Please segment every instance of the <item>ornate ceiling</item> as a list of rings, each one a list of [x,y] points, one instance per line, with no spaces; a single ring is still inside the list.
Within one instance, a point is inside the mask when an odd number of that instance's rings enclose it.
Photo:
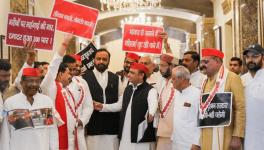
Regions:
[[[104,36],[103,32],[106,33],[104,39],[108,39],[106,41],[114,40],[120,38],[119,36],[114,36],[115,31],[118,35],[120,32],[120,20],[128,16],[133,15],[138,15],[138,12],[144,12],[148,15],[154,17],[159,16],[163,16],[164,27],[167,31],[171,31],[167,29],[169,28],[179,29],[179,32],[196,33],[196,27],[195,20],[201,16],[213,17],[213,3],[209,0],[162,0],[161,8],[151,9],[145,9],[147,10],[142,9],[131,11],[120,11],[116,12],[112,11],[104,11],[100,13],[99,19],[95,33]],[[100,10],[101,8],[100,0],[76,0],[75,2],[95,8]],[[110,36],[108,31],[112,31],[111,32]]]

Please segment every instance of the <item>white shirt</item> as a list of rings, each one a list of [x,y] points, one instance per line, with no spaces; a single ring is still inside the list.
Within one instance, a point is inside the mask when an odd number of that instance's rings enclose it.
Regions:
[[[190,79],[190,81],[191,85],[192,85],[197,88],[201,89],[202,84],[203,80],[207,77],[198,70],[197,71],[192,73]]]
[[[128,107],[126,111],[126,115],[125,117],[123,130],[122,134],[122,138],[120,142],[120,145],[119,150],[148,150],[151,148],[151,144],[154,142],[138,143],[131,143],[131,116],[134,114],[131,114],[131,110],[133,95],[136,89],[134,86],[133,91],[133,93],[130,99],[130,101]],[[154,116],[158,106],[158,102],[157,91],[153,88],[149,91],[147,99],[148,103],[148,110],[150,115]],[[140,132],[139,130],[138,132]]]
[[[3,150],[58,150],[58,134],[57,127],[55,124],[49,127],[33,128],[22,129],[16,130],[8,123],[7,118],[5,118],[2,129],[1,142],[0,149]],[[9,98],[5,101],[4,108],[7,112],[8,111],[16,109],[26,109],[31,110],[45,108],[51,108],[55,110],[52,100],[48,97],[42,94],[38,93],[32,97],[35,99],[32,105],[27,101],[27,97],[21,92],[21,93],[15,95]]]
[[[161,76],[160,72],[153,72],[153,74],[150,74],[152,75],[148,78],[147,78],[146,82],[150,84],[151,85],[155,86],[155,85],[160,78]]]
[[[103,108],[101,111],[102,112],[117,112],[121,110],[122,106],[122,99],[123,89],[121,80],[119,78],[118,89],[118,97],[119,97],[117,102],[115,103],[110,104],[106,104],[106,101],[105,90],[107,86],[108,80],[108,73],[107,69],[106,71],[102,73],[100,72],[95,68],[93,71],[98,82],[101,87],[102,87],[103,91],[103,95],[104,99]]]
[[[82,122],[83,123],[83,127],[87,124],[93,112],[93,104],[90,92],[88,85],[85,80],[84,80],[80,77],[76,76],[72,78],[72,82],[68,85],[68,87],[71,93],[72,93],[76,104],[79,102],[81,94],[81,86],[83,87],[84,91],[84,98],[82,103],[78,109],[77,108],[77,113],[79,118]],[[57,88],[55,80],[58,72],[59,66],[62,61],[62,57],[57,54],[55,54],[49,66],[48,72],[47,73],[41,84],[41,88],[43,93],[49,96],[53,101],[55,103],[56,96],[57,92]],[[65,102],[66,108],[67,118],[68,136],[68,140],[69,150],[73,150],[74,148],[74,137],[73,132],[75,129],[76,123],[76,119],[71,112],[70,108]],[[78,141],[79,149],[82,150],[86,150],[86,145],[84,135],[84,129],[82,128],[78,128]],[[68,92],[66,92],[67,93],[66,95],[71,107],[74,109],[74,102],[72,98]],[[66,91],[64,87],[61,91]]]
[[[198,127],[198,112],[199,106],[200,90],[192,86],[189,86],[181,92],[177,91],[176,92],[174,103],[174,123],[172,139],[173,141],[173,149],[182,150],[190,150],[192,145],[192,144],[197,145],[201,145],[199,144],[200,136],[200,130]]]
[[[254,78],[251,82],[251,83],[247,85],[245,89],[246,105],[246,113],[247,117],[246,121],[245,138],[245,150],[261,150],[263,149],[264,137],[264,117],[263,119],[264,113],[264,108],[263,110],[264,100],[263,96],[264,88],[264,69],[258,70]]]
[[[242,83],[244,87],[248,86],[253,80],[253,78],[251,74],[249,73],[251,72],[247,72],[247,73],[241,76]]]

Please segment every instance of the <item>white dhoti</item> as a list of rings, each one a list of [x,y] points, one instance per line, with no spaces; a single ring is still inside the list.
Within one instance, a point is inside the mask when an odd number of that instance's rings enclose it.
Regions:
[[[87,150],[118,150],[119,145],[119,141],[117,137],[117,135],[96,135],[94,136],[87,136],[86,138]]]

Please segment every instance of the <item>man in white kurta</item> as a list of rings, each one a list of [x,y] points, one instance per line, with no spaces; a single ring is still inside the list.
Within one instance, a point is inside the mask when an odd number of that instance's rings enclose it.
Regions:
[[[150,135],[145,135],[147,130],[147,128],[149,128],[149,125],[154,125],[148,123],[153,122],[155,112],[156,112],[158,106],[157,95],[157,91],[152,87],[145,81],[143,81],[143,76],[146,76],[148,70],[147,69],[143,64],[135,63],[131,66],[129,74],[129,81],[134,85],[129,85],[125,90],[123,97],[124,98],[127,97],[130,99],[127,105],[126,111],[124,107],[124,99],[123,99],[123,109],[121,113],[121,118],[123,122],[122,125],[124,125],[120,129],[119,136],[121,135],[120,145],[119,150],[148,150],[152,148],[153,141],[146,142],[144,138],[145,136],[145,138]],[[139,105],[137,107],[134,97],[139,95],[134,95],[137,91],[137,93],[141,93],[136,90],[145,90],[141,88],[147,88],[145,87],[149,86],[152,88],[148,91],[147,98],[147,108],[148,110],[144,115],[145,120],[139,124],[137,134],[137,142],[133,142],[132,143],[133,139],[131,139],[132,132],[135,132],[132,127],[133,119],[135,114],[132,113],[134,108],[134,110],[141,109]],[[131,94],[127,89],[131,89],[132,87],[132,96],[128,97],[125,94]],[[153,135],[154,133],[155,135],[153,126],[151,127],[153,130]],[[145,74],[139,72],[139,70],[143,71],[144,73]],[[144,125],[145,123],[145,127],[143,127]],[[122,118],[123,115],[124,118]],[[139,77],[140,79],[137,78]],[[139,104],[141,103],[136,103]],[[132,107],[133,104],[133,109]],[[124,115],[125,112],[125,117]]]
[[[35,149],[42,150],[58,150],[58,136],[57,127],[54,123],[50,125],[36,126],[35,124],[32,128],[16,129],[8,122],[7,116],[6,116],[3,124],[1,138],[1,149],[6,150],[37,150]],[[55,110],[52,100],[48,97],[42,94],[38,93],[38,91],[40,80],[38,69],[28,68],[23,69],[23,76],[21,81],[22,85],[22,92],[11,97],[6,100],[4,104],[4,109],[7,113],[12,110],[21,109],[26,109],[30,111],[37,109],[48,108],[52,110],[52,114],[54,114]]]
[[[1,128],[1,124],[3,117],[2,118],[3,102],[3,94],[6,90],[7,89],[9,84],[11,72],[10,74],[11,66],[11,64],[5,60],[1,59],[0,60],[0,126]],[[1,134],[1,129],[0,132]]]
[[[198,127],[198,114],[199,102],[200,90],[197,88],[191,85],[189,81],[190,79],[190,74],[186,67],[180,66],[178,66],[172,70],[172,82],[175,89],[177,89],[175,95],[174,103],[173,120],[173,133],[172,137],[173,143],[173,150],[192,150],[199,149],[200,131]]]
[[[118,120],[120,108],[112,110],[112,105],[116,105],[118,103],[118,99],[122,94],[122,86],[121,81],[118,76],[107,70],[110,60],[110,53],[105,49],[98,49],[95,55],[94,64],[95,66],[93,71],[89,70],[84,73],[83,77],[86,81],[90,88],[95,110],[94,111],[89,122],[86,126],[86,141],[88,150],[117,150],[119,143],[117,136],[118,129],[117,128],[119,120]],[[108,127],[111,125],[111,128]]]
[[[252,64],[254,63],[255,65],[250,65],[251,69],[254,69],[256,73],[250,84],[249,84],[245,87],[246,107],[246,113],[247,117],[246,122],[245,139],[245,143],[244,144],[245,150],[261,150],[263,149],[264,137],[264,119],[263,121],[264,112],[263,108],[264,102],[263,96],[264,88],[264,49],[261,47],[250,47],[244,51],[245,59],[246,57],[246,62],[247,64],[251,63]]]
[[[75,137],[74,133],[77,122],[77,118],[72,114],[72,112],[71,108],[75,109],[75,105],[77,105],[81,99],[82,97],[82,92],[84,95],[82,101],[76,111],[77,116],[78,114],[78,120],[82,121],[82,126],[78,126],[77,130],[78,142],[78,146],[79,150],[86,150],[86,144],[84,136],[84,128],[85,124],[87,124],[89,120],[93,110],[92,98],[91,97],[89,88],[86,82],[81,79],[80,77],[74,76],[72,80],[68,86],[67,85],[61,90],[65,93],[66,93],[64,98],[68,100],[69,104],[68,106],[65,99],[65,104],[67,117],[68,139],[68,150],[74,150],[76,146],[75,143]],[[62,62],[63,56],[65,52],[65,48],[62,47],[59,52],[55,54],[49,66],[48,72],[47,73],[41,84],[41,88],[44,94],[45,94],[51,97],[55,104],[55,102],[57,90],[56,82],[55,82],[60,64]],[[70,90],[68,92],[66,88]],[[73,97],[70,97],[72,93]]]

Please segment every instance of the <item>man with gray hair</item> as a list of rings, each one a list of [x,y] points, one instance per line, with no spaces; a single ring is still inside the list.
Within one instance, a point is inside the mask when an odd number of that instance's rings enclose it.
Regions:
[[[149,55],[144,55],[139,59],[139,63],[143,64],[148,68],[149,72],[147,75],[147,80],[146,82],[153,86],[156,86],[154,85],[158,82],[157,81],[161,76],[161,74],[159,73],[154,72],[155,66],[157,65],[155,65],[153,56]]]
[[[187,150],[199,150],[200,148],[199,144],[200,136],[200,130],[198,127],[198,117],[197,119],[198,114],[199,102],[200,90],[190,84],[190,75],[191,77],[189,70],[183,66],[178,66],[172,70],[172,81],[173,87],[177,90],[175,94],[174,106],[173,131],[172,138],[171,138],[173,142],[172,149]]]

